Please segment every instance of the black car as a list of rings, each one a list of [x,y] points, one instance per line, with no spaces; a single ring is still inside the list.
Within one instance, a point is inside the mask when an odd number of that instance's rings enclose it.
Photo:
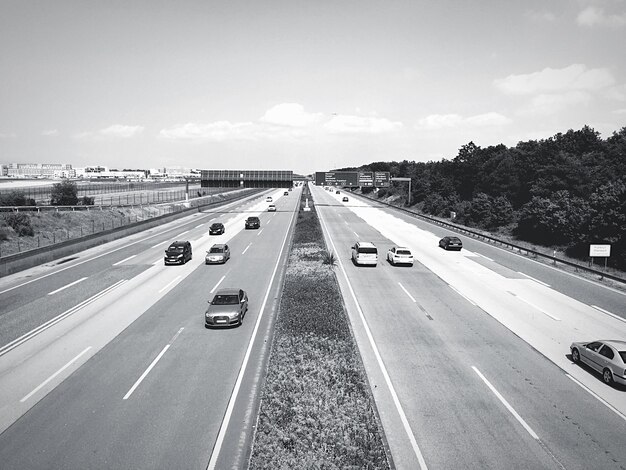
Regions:
[[[460,251],[462,248],[462,241],[458,237],[452,236],[446,236],[439,241],[439,246],[447,250],[456,250]]]
[[[209,234],[212,235],[220,235],[224,233],[225,232],[225,228],[223,224],[224,223],[213,223],[209,228]]]
[[[184,264],[188,261],[192,259],[192,249],[190,241],[175,241],[170,244],[170,246],[165,250],[164,265],[175,264]]]
[[[255,216],[251,216],[246,219],[245,224],[245,229],[256,229],[260,228],[260,219]]]

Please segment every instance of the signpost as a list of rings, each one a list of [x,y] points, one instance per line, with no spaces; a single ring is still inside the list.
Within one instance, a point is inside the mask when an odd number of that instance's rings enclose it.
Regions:
[[[604,257],[605,261],[605,269],[606,271],[608,257],[610,257],[611,245],[609,244],[590,244],[589,255],[591,258],[591,265],[593,265],[594,259],[596,257]]]

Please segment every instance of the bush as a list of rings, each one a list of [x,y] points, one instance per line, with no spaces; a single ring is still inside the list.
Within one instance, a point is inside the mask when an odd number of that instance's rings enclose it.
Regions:
[[[30,199],[25,196],[24,192],[15,190],[4,194],[0,194],[0,206],[35,206],[36,204],[34,199]]]
[[[63,180],[62,182],[54,184],[51,193],[51,198],[50,205],[60,205],[65,206],[78,205],[77,187],[76,183],[69,180]]]
[[[30,217],[23,213],[18,212],[8,213],[4,217],[6,224],[12,228],[18,236],[34,236],[34,231],[31,225]]]

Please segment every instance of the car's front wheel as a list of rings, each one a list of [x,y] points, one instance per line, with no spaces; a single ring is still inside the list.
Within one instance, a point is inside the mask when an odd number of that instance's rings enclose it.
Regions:
[[[607,368],[605,368],[603,372],[603,380],[607,385],[611,385],[613,382],[613,378],[611,370]]]
[[[574,348],[572,351],[572,359],[574,363],[579,363],[580,361],[580,355],[578,349]]]

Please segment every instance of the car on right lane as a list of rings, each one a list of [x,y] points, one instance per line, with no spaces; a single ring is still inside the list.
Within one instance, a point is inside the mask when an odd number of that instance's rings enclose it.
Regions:
[[[440,247],[446,250],[455,250],[460,251],[462,248],[462,241],[458,237],[454,236],[444,236],[439,242],[439,247]]]
[[[573,342],[570,347],[572,359],[574,363],[583,363],[589,366],[601,374],[604,382],[609,385],[616,383],[626,386],[626,341],[616,340],[599,340],[588,342]]]
[[[388,250],[387,255],[387,260],[393,265],[407,264],[412,266],[414,263],[414,259],[412,254],[410,250],[406,247],[394,246]]]

